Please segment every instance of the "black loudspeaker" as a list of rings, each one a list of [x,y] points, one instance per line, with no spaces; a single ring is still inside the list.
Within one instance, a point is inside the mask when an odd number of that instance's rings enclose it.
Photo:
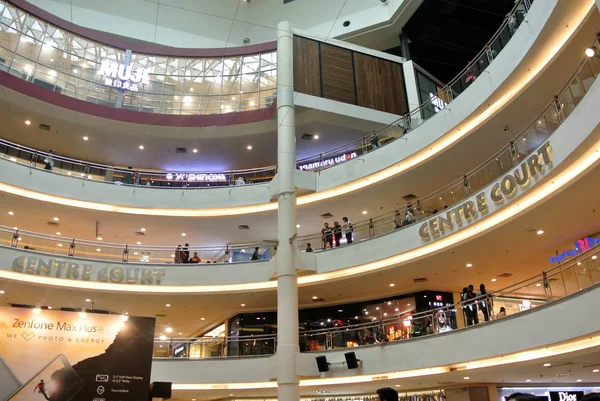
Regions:
[[[329,371],[329,364],[327,361],[327,360],[326,356],[317,356],[316,359],[317,364],[319,372],[325,372]]]
[[[355,352],[348,352],[344,354],[345,356],[346,362],[348,369],[354,369],[358,368],[359,365],[356,356]]]
[[[154,398],[169,399],[171,398],[171,390],[172,382],[154,382],[150,384],[150,398]]]

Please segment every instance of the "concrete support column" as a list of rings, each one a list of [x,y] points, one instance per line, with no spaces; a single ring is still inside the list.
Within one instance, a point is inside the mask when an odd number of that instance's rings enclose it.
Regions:
[[[293,88],[293,40],[292,27],[289,22],[282,22],[278,24],[277,39],[277,87],[278,143],[278,174],[279,178],[278,201],[278,238],[277,269],[278,291],[277,318],[277,363],[278,401],[299,401],[299,379],[297,373],[296,361],[299,350],[299,330],[297,273],[295,263],[297,249],[296,236],[297,232],[296,191],[294,176],[296,165],[295,118]]]

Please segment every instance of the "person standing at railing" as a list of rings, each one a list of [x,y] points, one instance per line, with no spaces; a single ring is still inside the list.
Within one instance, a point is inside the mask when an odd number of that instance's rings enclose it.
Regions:
[[[394,229],[398,229],[402,227],[402,219],[399,210],[395,210],[394,212],[393,223]]]
[[[311,243],[307,243],[305,252],[312,253],[313,251],[312,246],[311,248]]]
[[[353,226],[347,217],[343,217],[343,219],[342,219],[344,223],[343,228],[347,243],[348,244],[352,244],[353,242]]]
[[[178,245],[174,254],[174,263],[177,264],[181,263],[181,250],[182,246],[180,245]]]
[[[259,254],[259,247],[255,247],[255,249],[252,255],[251,260],[252,261],[258,261],[260,259]]]
[[[379,146],[379,134],[377,133],[375,133],[371,135],[371,142],[372,150],[374,150],[378,148]]]
[[[243,177],[239,176],[235,182],[235,186],[242,186],[246,184],[246,183]]]
[[[323,247],[325,249],[327,248],[327,244],[329,244],[330,248],[333,248],[333,233],[328,223],[324,223],[324,228],[321,230]]]
[[[340,222],[335,221],[334,224],[333,228],[333,232],[335,240],[335,246],[338,247],[341,245],[340,243],[342,236],[342,226],[338,223]]]
[[[490,320],[490,311],[493,311],[493,307],[492,300],[487,292],[484,284],[482,283],[480,286],[480,290],[477,294],[479,301],[479,308],[482,312],[486,322]]]
[[[45,165],[44,170],[52,171],[53,165],[54,167],[54,162],[50,155],[54,154],[55,153],[54,149],[49,150],[49,154],[44,160]]]
[[[466,292],[463,295],[464,309],[467,319],[467,326],[471,326],[480,322],[478,318],[476,301],[477,295],[473,292],[474,288],[473,285],[469,285]]]
[[[184,247],[182,248],[181,255],[181,263],[189,263],[190,256],[189,247],[189,243],[185,243]]]
[[[198,255],[197,252],[194,252],[193,256],[190,260],[189,263],[201,263],[201,260]]]

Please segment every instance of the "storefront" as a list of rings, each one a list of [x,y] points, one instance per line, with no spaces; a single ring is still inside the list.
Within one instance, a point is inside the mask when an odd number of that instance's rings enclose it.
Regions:
[[[532,394],[539,397],[540,401],[581,401],[585,394],[600,392],[600,387],[498,387],[498,401],[506,401],[511,394],[518,393]]]

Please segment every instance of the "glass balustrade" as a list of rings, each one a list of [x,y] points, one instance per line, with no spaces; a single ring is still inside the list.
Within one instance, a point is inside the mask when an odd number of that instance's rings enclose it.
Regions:
[[[115,262],[123,262],[153,264],[177,264],[184,263],[185,258],[189,259],[195,256],[199,258],[198,265],[209,263],[236,263],[249,262],[256,248],[259,248],[259,260],[269,260],[276,252],[275,247],[270,244],[259,243],[226,245],[210,247],[202,246],[191,246],[185,250],[185,240],[182,238],[182,249],[175,246],[153,246],[138,244],[120,244],[97,241],[89,241],[54,235],[41,234],[18,229],[0,226],[0,245],[16,248],[42,252],[60,256],[84,258]],[[188,252],[185,256],[182,252]]]
[[[4,1],[0,1],[0,69],[26,80],[68,96],[105,105],[140,111],[174,114],[209,114],[242,111],[269,106],[274,101],[276,85],[276,51],[255,55],[211,59],[166,57],[128,53],[121,49],[114,49],[78,36],[47,23]],[[488,44],[461,73],[447,85],[428,97],[419,107],[389,126],[380,129],[357,141],[296,162],[298,169],[310,171],[323,170],[373,151],[408,133],[441,110],[471,85],[506,45],[522,22],[531,5],[532,0],[519,0]],[[162,188],[210,187],[228,185],[269,182],[276,173],[276,166],[247,170],[214,172],[167,172],[131,170],[62,157],[3,141],[0,150],[8,159],[38,167],[45,167],[44,159],[58,164],[53,171],[81,178],[130,185],[146,185]],[[106,74],[124,65],[126,59],[132,74],[139,72],[144,80],[136,87],[138,92],[106,86]]]
[[[361,324],[349,324],[342,320],[322,320],[327,327],[319,330],[300,331],[300,352],[318,352],[348,348],[383,345],[405,340],[446,333],[503,319],[559,300],[600,283],[600,252],[593,248],[586,252],[549,270],[503,289],[448,306],[417,313],[411,311],[397,314],[393,316],[363,316],[363,320],[371,320]],[[154,354],[155,359],[193,359],[228,358],[274,355],[276,348],[276,334],[259,334],[255,336],[206,338],[172,338],[164,337],[155,339]],[[272,327],[270,331],[276,331],[276,327]],[[478,323],[474,323],[474,315]]]
[[[549,99],[549,103],[542,113],[533,120],[527,128],[500,150],[486,161],[460,178],[432,194],[409,203],[405,206],[370,219],[352,223],[352,233],[353,244],[374,238],[403,229],[444,211],[459,203],[479,191],[492,182],[500,178],[508,171],[522,162],[551,136],[582,100],[600,73],[600,58],[585,58],[581,64],[565,86],[554,99]],[[320,233],[298,238],[298,248],[304,251],[309,243],[315,252],[324,251],[326,245]],[[339,246],[348,246],[343,230]]]

